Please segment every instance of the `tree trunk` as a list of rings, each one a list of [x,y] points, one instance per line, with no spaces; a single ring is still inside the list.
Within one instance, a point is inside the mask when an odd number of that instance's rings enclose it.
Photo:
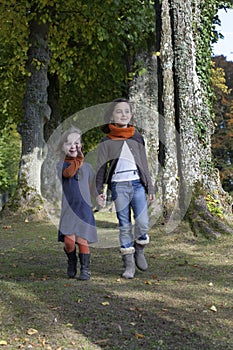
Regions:
[[[199,38],[197,32],[194,33],[193,24],[200,16],[200,0],[193,1],[163,0],[160,4],[156,2],[157,34],[157,52],[144,56],[144,73],[135,78],[132,84],[130,99],[135,102],[142,128],[149,130],[145,135],[147,140],[147,150],[152,161],[151,166],[152,173],[156,175],[154,179],[157,185],[159,198],[158,203],[162,205],[162,210],[165,220],[166,230],[173,231],[184,217],[189,220],[195,234],[203,233],[210,237],[217,237],[223,232],[233,233],[232,229],[228,225],[232,216],[232,199],[223,190],[219,180],[218,172],[212,167],[211,136],[213,129],[213,124],[206,99],[205,93],[198,75],[196,67],[196,52]],[[138,105],[142,106],[141,111],[147,108],[155,113],[141,117]],[[150,55],[155,59],[157,69],[151,69],[153,65],[148,64]],[[158,164],[154,170],[152,164]],[[158,142],[159,144],[159,153],[157,156]],[[152,70],[154,77],[149,74]],[[154,88],[148,90],[148,86]]]
[[[46,198],[54,197],[54,193],[57,193],[58,189],[58,184],[57,177],[55,173],[56,167],[50,162],[57,157],[54,156],[57,150],[56,149],[56,140],[53,140],[54,136],[53,133],[58,127],[61,123],[60,98],[60,93],[59,78],[56,73],[55,75],[48,74],[49,81],[48,94],[48,103],[51,108],[51,112],[50,119],[47,120],[44,126],[44,138],[46,142],[45,152],[46,156],[42,165],[41,170],[41,192],[43,199]],[[47,202],[44,202],[45,207]]]
[[[47,76],[48,66],[50,59],[48,45],[48,33],[49,29],[48,25],[40,22],[39,18],[34,18],[29,23],[29,28],[30,32],[29,39],[29,46],[27,68],[29,75],[27,81],[26,91],[23,103],[25,113],[23,120],[18,129],[22,139],[22,151],[19,171],[18,186],[14,196],[8,205],[16,211],[20,208],[20,211],[39,213],[43,208],[41,196],[41,168],[44,158],[44,122],[50,118],[50,109],[47,102],[48,98],[47,93],[48,81]]]
[[[196,32],[194,39],[193,25],[194,21],[199,17],[200,0],[196,0],[194,7],[192,0],[181,2],[177,0],[170,1],[171,6],[170,11],[171,15],[172,31],[174,50],[174,80],[176,89],[175,100],[176,112],[178,119],[180,150],[179,164],[181,184],[185,190],[180,198],[181,204],[186,212],[190,199],[190,194],[192,194],[194,203],[193,210],[198,210],[200,201],[206,204],[205,216],[207,221],[203,223],[203,231],[206,231],[206,227],[208,226],[213,235],[217,236],[215,215],[218,207],[222,209],[222,217],[229,218],[232,212],[228,194],[224,192],[220,183],[218,172],[212,167],[211,135],[213,132],[213,122],[206,101],[206,96],[197,74],[196,63],[196,52],[199,38]],[[217,203],[216,208],[211,211],[206,200],[206,196],[210,196],[213,203]],[[187,217],[193,221],[193,215]],[[197,183],[200,188],[197,190]],[[200,232],[200,222],[198,230]],[[200,189],[204,190],[203,194]]]

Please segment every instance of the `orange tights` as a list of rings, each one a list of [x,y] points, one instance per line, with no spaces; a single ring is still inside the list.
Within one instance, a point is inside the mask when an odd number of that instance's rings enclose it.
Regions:
[[[75,247],[76,242],[77,243],[79,248],[79,253],[89,254],[90,252],[89,246],[88,245],[87,240],[84,239],[80,237],[75,237],[75,235],[71,235],[67,236],[68,235],[64,236],[64,244],[66,252],[69,253],[73,251],[74,251]]]

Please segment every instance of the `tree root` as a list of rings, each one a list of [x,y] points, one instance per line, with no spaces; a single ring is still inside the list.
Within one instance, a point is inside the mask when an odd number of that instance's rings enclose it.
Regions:
[[[194,199],[186,216],[190,224],[195,236],[203,235],[207,238],[212,239],[220,237],[223,234],[233,234],[233,228],[226,223],[222,217],[219,217],[211,213],[207,206],[206,200],[204,196],[199,196]]]

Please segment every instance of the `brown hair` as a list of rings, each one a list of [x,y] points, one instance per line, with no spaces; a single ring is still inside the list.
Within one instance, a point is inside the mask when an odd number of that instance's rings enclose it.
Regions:
[[[117,98],[110,103],[109,107],[106,112],[104,116],[104,118],[105,124],[101,126],[101,130],[105,133],[108,134],[110,131],[109,126],[108,126],[111,122],[111,118],[113,114],[113,112],[117,104],[123,102],[127,103],[129,106],[132,113],[132,107],[128,99],[124,98]]]

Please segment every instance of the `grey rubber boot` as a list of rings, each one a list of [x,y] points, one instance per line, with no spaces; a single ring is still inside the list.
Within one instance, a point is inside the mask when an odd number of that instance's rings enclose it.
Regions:
[[[129,247],[131,248],[121,248],[122,259],[125,270],[122,275],[123,278],[130,279],[134,278],[135,271],[135,267],[134,254],[135,250],[134,247]]]
[[[144,250],[145,246],[149,243],[149,237],[148,235],[146,240],[136,240],[134,244],[135,252],[134,256],[135,260],[135,263],[138,269],[142,271],[146,271],[148,269],[148,265],[144,254]]]
[[[78,280],[89,280],[91,276],[90,269],[90,254],[87,254],[79,253],[79,259],[81,267],[80,268],[80,274],[78,278]]]
[[[68,261],[67,274],[69,278],[74,278],[77,272],[77,264],[76,247],[73,252],[67,253],[64,247],[64,251],[68,258]]]

